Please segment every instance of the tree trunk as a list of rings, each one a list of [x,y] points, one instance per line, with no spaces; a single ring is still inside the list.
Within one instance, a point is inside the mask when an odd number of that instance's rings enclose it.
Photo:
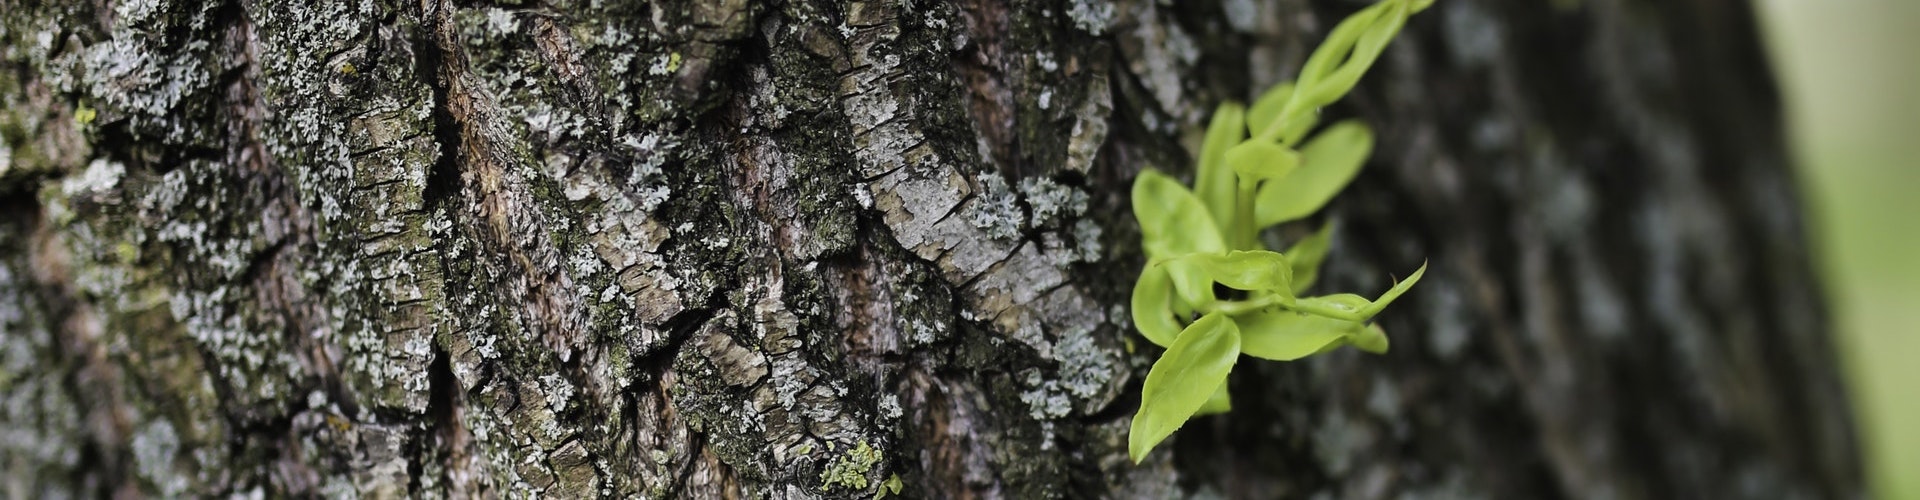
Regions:
[[[1126,193],[1135,173],[1150,167],[1185,175],[1211,107],[1290,77],[1325,31],[1360,1],[956,0],[364,1],[0,0],[0,400],[0,463],[9,497],[210,496],[870,498],[894,477],[908,498],[1163,498],[1193,494],[1246,498],[1856,498],[1862,493],[1852,430],[1781,139],[1777,99],[1747,4],[1734,0],[1444,0],[1417,16],[1352,96],[1327,112],[1364,118],[1380,132],[1374,160],[1323,217],[1340,222],[1322,287],[1373,294],[1426,260],[1432,272],[1382,318],[1397,346],[1383,357],[1346,350],[1293,363],[1247,360],[1231,378],[1236,410],[1190,423],[1139,466],[1126,460],[1126,433],[1144,373],[1158,352],[1127,324],[1126,299],[1142,259]]]

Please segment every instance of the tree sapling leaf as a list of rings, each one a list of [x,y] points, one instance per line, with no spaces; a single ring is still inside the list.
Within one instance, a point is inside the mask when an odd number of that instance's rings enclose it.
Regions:
[[[1302,150],[1300,167],[1283,182],[1269,183],[1260,188],[1255,208],[1257,226],[1263,227],[1307,217],[1321,208],[1357,176],[1373,146],[1373,135],[1367,126],[1355,120],[1346,120],[1332,125],[1309,140]]]
[[[1273,309],[1236,317],[1235,321],[1241,328],[1242,338],[1241,351],[1249,356],[1278,361],[1291,361],[1321,352],[1330,345],[1342,342],[1354,331],[1361,329],[1361,323],[1279,309]]]
[[[1230,288],[1242,290],[1272,290],[1291,297],[1291,284],[1292,266],[1287,257],[1279,253],[1263,250],[1249,251],[1232,251],[1225,255],[1196,255],[1188,258],[1200,261],[1213,280]]]
[[[1234,172],[1226,165],[1226,151],[1245,140],[1244,108],[1235,103],[1225,103],[1218,107],[1207,130],[1199,158],[1199,163],[1195,181],[1195,195],[1200,198],[1222,233],[1229,231],[1232,226],[1236,200]]]
[[[1171,311],[1172,289],[1166,266],[1162,265],[1148,265],[1141,273],[1134,288],[1130,305],[1133,322],[1142,335],[1155,344],[1164,347],[1170,346],[1177,337],[1182,327]]]
[[[1251,186],[1266,181],[1272,181],[1286,178],[1298,168],[1301,159],[1299,153],[1274,143],[1258,141],[1248,141],[1225,151],[1226,162],[1237,175],[1241,184]]]
[[[1213,278],[1204,264],[1204,259],[1196,258],[1213,254],[1194,253],[1180,258],[1169,259],[1164,264],[1175,290],[1185,303],[1197,306],[1205,306],[1213,304],[1216,299],[1213,288]]]
[[[1364,328],[1356,329],[1350,332],[1347,337],[1348,342],[1364,352],[1375,354],[1383,354],[1388,351],[1390,343],[1384,331],[1378,324],[1374,323]]]
[[[1211,313],[1189,325],[1153,366],[1143,384],[1141,405],[1130,426],[1129,439],[1129,456],[1138,464],[1151,449],[1179,428],[1205,404],[1225,381],[1240,353],[1240,333],[1234,322],[1223,313]]]
[[[1232,410],[1230,395],[1227,388],[1228,384],[1223,381],[1219,387],[1193,416],[1199,416],[1226,413]]]
[[[1413,286],[1423,275],[1428,265],[1424,263],[1416,271],[1384,293],[1361,311],[1363,315],[1370,317],[1376,314]]]
[[[1136,178],[1132,191],[1132,204],[1134,213],[1141,226],[1143,245],[1149,260],[1167,259],[1196,252],[1215,253],[1225,251],[1225,244],[1220,231],[1205,206],[1177,181],[1150,168],[1141,172]]]

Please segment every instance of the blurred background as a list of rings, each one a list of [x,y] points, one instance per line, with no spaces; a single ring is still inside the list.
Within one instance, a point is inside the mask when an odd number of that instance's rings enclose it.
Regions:
[[[1920,0],[1759,0],[1777,76],[1785,93],[1789,124],[1818,261],[1840,335],[1840,342],[1875,496],[1882,499],[1920,499]]]

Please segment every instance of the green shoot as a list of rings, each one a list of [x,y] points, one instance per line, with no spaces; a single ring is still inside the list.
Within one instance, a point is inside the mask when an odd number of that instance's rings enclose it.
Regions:
[[[1273,86],[1249,108],[1231,102],[1218,107],[1204,140],[1193,190],[1170,177],[1149,169],[1137,176],[1132,193],[1134,213],[1140,225],[1148,261],[1134,288],[1131,303],[1133,322],[1148,341],[1166,348],[1145,379],[1140,408],[1132,421],[1128,454],[1135,463],[1194,416],[1227,412],[1232,406],[1225,382],[1240,354],[1277,361],[1292,361],[1347,345],[1372,353],[1384,353],[1390,345],[1383,331],[1369,320],[1421,279],[1425,265],[1374,300],[1347,293],[1303,298],[1331,249],[1331,223],[1281,253],[1260,248],[1258,233],[1262,228],[1303,219],[1322,208],[1355,177],[1373,148],[1373,134],[1365,124],[1351,120],[1334,124],[1307,138],[1318,122],[1318,110],[1348,94],[1412,14],[1429,6],[1432,0],[1384,0],[1344,19],[1306,61],[1298,80]],[[1216,296],[1215,285],[1238,291],[1228,297]]]

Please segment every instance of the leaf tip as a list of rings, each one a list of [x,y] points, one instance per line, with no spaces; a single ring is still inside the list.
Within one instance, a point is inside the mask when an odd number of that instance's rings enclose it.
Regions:
[[[1351,344],[1361,351],[1376,354],[1386,354],[1390,347],[1390,342],[1383,329],[1376,323],[1359,330],[1351,340]]]
[[[1136,432],[1129,432],[1129,459],[1136,465],[1140,464],[1148,452],[1153,448],[1154,444],[1149,442],[1140,434]]]

